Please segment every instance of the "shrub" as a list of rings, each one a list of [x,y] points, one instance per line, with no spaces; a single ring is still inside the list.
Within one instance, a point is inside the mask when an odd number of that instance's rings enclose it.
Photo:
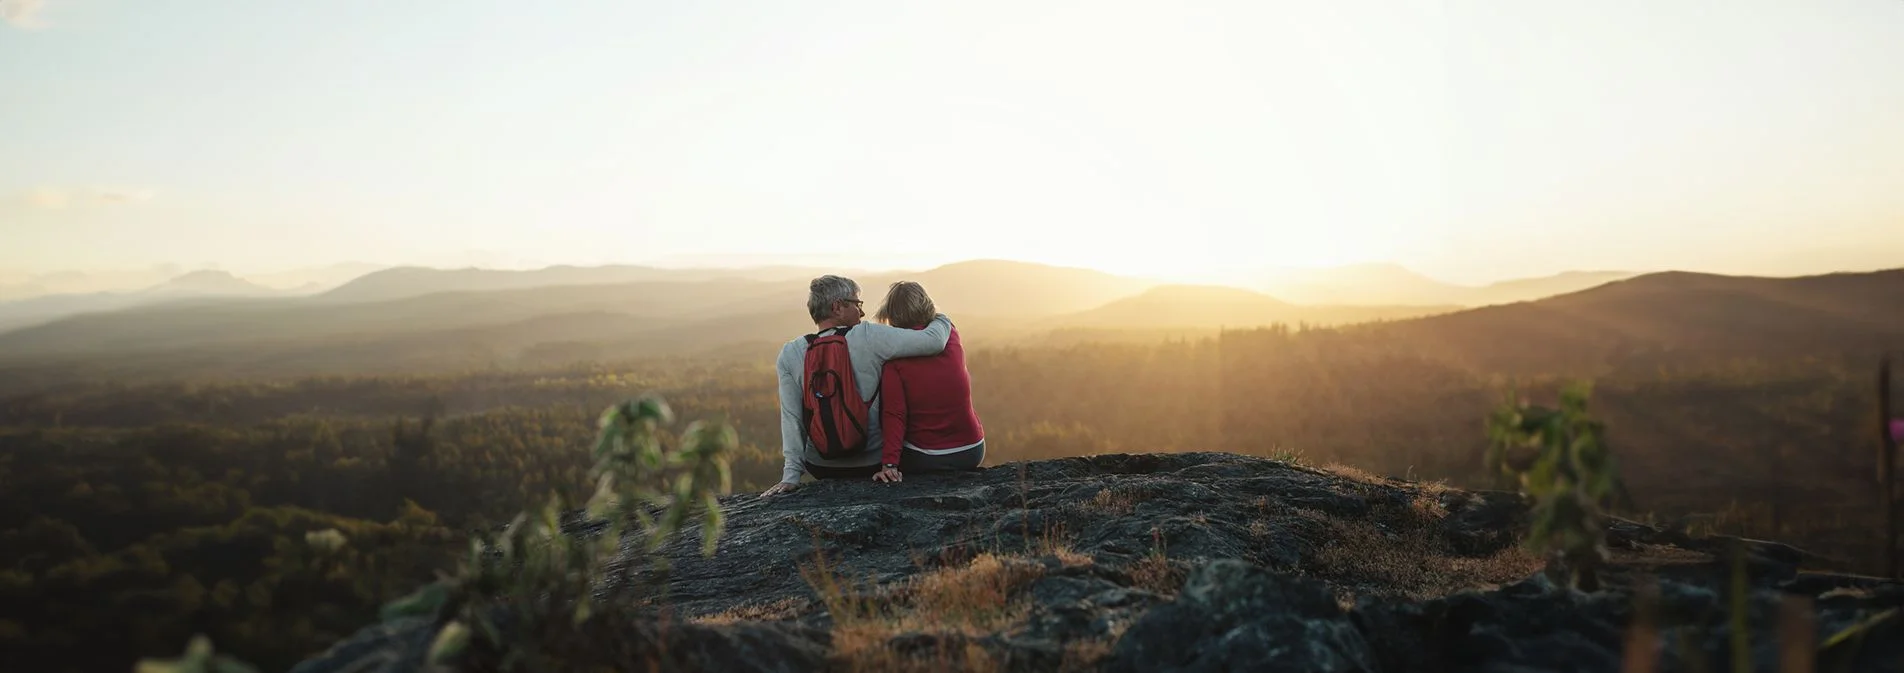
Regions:
[[[635,553],[650,553],[697,514],[703,520],[703,555],[712,555],[724,521],[715,497],[732,485],[727,460],[737,444],[736,431],[725,422],[694,422],[684,431],[675,450],[665,450],[655,430],[672,421],[672,412],[660,397],[646,396],[610,407],[601,415],[589,478],[596,490],[582,507],[581,520],[564,527],[564,513],[575,510],[565,498],[555,494],[537,514],[521,513],[493,540],[473,538],[468,557],[457,573],[384,607],[384,620],[427,615],[442,624],[430,649],[431,663],[448,663],[469,656],[476,637],[501,669],[547,670],[551,657],[537,645],[546,630],[578,627],[590,619],[597,602],[610,602],[629,589],[626,582],[604,582],[608,569],[631,537]],[[600,524],[599,534],[589,535],[580,530]],[[656,565],[665,572],[666,560],[655,556]]]
[[[1488,418],[1489,448],[1486,459],[1490,472],[1516,480],[1520,491],[1533,499],[1529,533],[1523,543],[1531,550],[1546,552],[1561,565],[1570,586],[1591,592],[1598,589],[1597,567],[1606,561],[1604,508],[1621,488],[1614,460],[1604,440],[1604,424],[1587,413],[1589,386],[1575,383],[1562,390],[1558,409],[1534,405],[1512,397]]]

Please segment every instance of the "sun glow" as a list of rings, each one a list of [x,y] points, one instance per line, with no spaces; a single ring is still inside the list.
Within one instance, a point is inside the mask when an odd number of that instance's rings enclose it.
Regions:
[[[1111,241],[1081,250],[1069,258],[1053,258],[1051,263],[1067,263],[1112,273],[1182,283],[1234,283],[1258,275],[1269,269],[1324,267],[1381,260],[1380,252],[1357,250],[1347,242],[1331,240],[1324,231],[1281,235],[1271,232],[1257,235],[1240,235],[1233,241],[1174,243],[1159,241],[1132,240],[1125,242]]]

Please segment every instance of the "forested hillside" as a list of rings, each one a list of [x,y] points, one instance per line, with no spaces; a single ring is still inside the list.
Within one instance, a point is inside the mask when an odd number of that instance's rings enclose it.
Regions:
[[[534,271],[392,269],[376,272],[321,296],[105,308],[0,333],[0,395],[73,379],[147,380],[186,377],[208,380],[324,374],[358,375],[393,371],[450,373],[481,369],[530,369],[662,355],[705,357],[745,346],[778,343],[809,326],[803,307],[807,269],[684,270],[637,267],[555,267]],[[1453,313],[1461,306],[1451,301],[1343,305],[1302,302],[1230,287],[1162,285],[1155,281],[1074,268],[981,259],[907,273],[884,272],[858,276],[864,299],[875,307],[893,280],[918,280],[977,343],[1036,343],[1049,338],[1073,340],[1083,331],[1132,330],[1185,334],[1203,330],[1288,324],[1335,325]],[[1574,289],[1588,285],[1532,281],[1521,290],[1528,293]]]
[[[455,539],[453,532],[497,522],[548,491],[579,483],[595,412],[635,392],[661,389],[684,418],[732,414],[745,450],[735,469],[736,489],[758,490],[773,482],[779,467],[770,369],[759,363],[654,363],[636,367],[429,378],[331,378],[283,384],[95,388],[6,399],[0,463],[0,519],[9,578],[0,634],[17,647],[69,649],[103,632],[136,634],[125,643],[145,655],[170,652],[195,628],[263,662],[313,646],[366,619],[389,591],[427,575],[433,540]],[[993,441],[990,462],[1098,453],[1216,449],[1348,464],[1374,473],[1483,486],[1481,419],[1503,390],[1502,383],[1406,356],[1369,357],[1304,342],[1324,336],[1229,334],[1218,340],[979,351],[970,358],[977,404]],[[1789,540],[1868,571],[1875,556],[1868,372],[1834,367],[1741,364],[1725,371],[1601,380],[1595,394],[1642,515],[1704,515],[1697,525]],[[363,572],[332,572],[299,555],[303,532],[339,526],[364,543]],[[299,623],[258,627],[265,615],[304,615]],[[443,414],[424,437],[418,419],[435,407]],[[1552,389],[1551,378],[1529,387],[1537,394]],[[130,655],[89,646],[98,657]]]
[[[471,528],[496,524],[551,491],[574,488],[587,468],[584,446],[602,407],[642,392],[663,392],[681,418],[729,417],[741,434],[734,488],[760,490],[777,478],[779,461],[771,342],[723,357],[668,358],[609,352],[595,364],[446,374],[292,375],[246,380],[177,376],[170,382],[126,384],[55,370],[0,397],[0,650],[68,662],[72,671],[120,667],[136,656],[170,655],[195,631],[268,668],[279,668],[373,619],[376,607],[444,567]],[[968,353],[976,403],[991,441],[988,463],[1109,452],[1225,451],[1341,463],[1377,474],[1485,487],[1483,418],[1512,389],[1547,400],[1563,381],[1588,379],[1634,501],[1625,514],[1798,543],[1846,570],[1874,571],[1881,514],[1874,506],[1872,366],[1884,344],[1904,344],[1896,272],[1787,283],[1693,277],[1645,277],[1551,300],[1342,329],[1234,329],[1219,334],[976,346]],[[352,541],[344,552],[320,554],[305,534],[335,528]],[[158,361],[154,366],[189,372],[191,361]],[[368,348],[366,362],[407,355]]]

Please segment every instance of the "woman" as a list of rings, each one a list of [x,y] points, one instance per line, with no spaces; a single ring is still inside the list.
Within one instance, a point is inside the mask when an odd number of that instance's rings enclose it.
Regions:
[[[893,359],[884,364],[880,386],[883,451],[880,470],[872,479],[884,482],[900,482],[904,473],[967,470],[977,469],[984,459],[985,445],[982,426],[971,404],[971,388],[959,334],[954,326],[943,351],[939,355]],[[893,283],[875,319],[897,328],[924,329],[938,311],[919,283],[903,281]]]

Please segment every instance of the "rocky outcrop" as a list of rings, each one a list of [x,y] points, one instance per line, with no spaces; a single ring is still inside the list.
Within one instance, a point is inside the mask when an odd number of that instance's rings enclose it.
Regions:
[[[664,668],[680,670],[921,670],[958,669],[1154,671],[1305,670],[1325,671],[1620,670],[1637,587],[1653,587],[1658,670],[1729,670],[1730,564],[1719,552],[1730,540],[1684,539],[1628,521],[1612,529],[1615,560],[1603,591],[1587,594],[1556,586],[1515,545],[1526,520],[1518,496],[1351,476],[1270,460],[1219,453],[1112,455],[1012,464],[959,475],[910,475],[898,485],[863,481],[811,483],[776,499],[741,493],[721,499],[728,526],[713,559],[698,556],[698,531],[690,530],[662,548],[672,567],[665,574],[631,551],[614,578],[649,591],[652,600],[618,609],[613,624],[574,647],[665,652]],[[1904,604],[1904,589],[1884,581],[1799,572],[1804,555],[1780,544],[1747,541],[1747,610],[1754,670],[1777,670],[1778,616],[1783,596],[1805,596],[1815,605],[1814,643],[1823,643],[1853,625],[1876,619],[1875,625],[1826,649],[1817,661],[1854,670],[1896,670],[1904,657],[1904,618],[1882,616]],[[294,669],[295,673],[416,671],[433,626],[420,621],[374,626]],[[941,608],[947,591],[969,591],[956,614]],[[815,590],[820,576],[844,582],[840,590]],[[580,657],[611,666],[623,654]],[[1000,604],[966,615],[995,594]]]
[[[1116,672],[1181,671],[1228,671],[1242,666],[1282,671],[1345,672],[1379,670],[1375,650],[1366,637],[1338,606],[1326,585],[1272,572],[1234,559],[1221,559],[1202,566],[1189,577],[1179,600],[1148,612],[1119,640],[1108,670]]]

